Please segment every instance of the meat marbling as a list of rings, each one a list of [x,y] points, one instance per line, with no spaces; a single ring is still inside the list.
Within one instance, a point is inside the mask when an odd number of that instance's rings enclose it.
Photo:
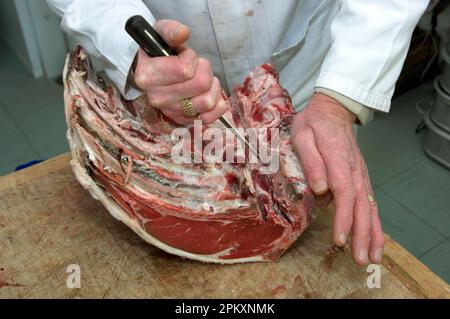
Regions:
[[[304,178],[299,162],[290,142],[289,133],[291,120],[294,113],[289,95],[280,85],[275,69],[268,63],[253,70],[242,86],[236,86],[231,97],[226,99],[231,111],[224,115],[239,128],[280,128],[279,169],[272,174],[262,174],[258,166],[253,164],[219,163],[182,164],[171,160],[171,151],[176,142],[170,135],[178,126],[159,111],[151,107],[145,99],[130,102],[124,100],[112,85],[107,85],[95,72],[85,51],[79,46],[67,59],[64,72],[65,92],[65,108],[68,131],[67,135],[72,153],[71,165],[78,180],[92,195],[102,203],[113,216],[127,225],[143,239],[169,253],[199,261],[223,263],[250,262],[277,260],[295,241],[310,223],[314,197]]]

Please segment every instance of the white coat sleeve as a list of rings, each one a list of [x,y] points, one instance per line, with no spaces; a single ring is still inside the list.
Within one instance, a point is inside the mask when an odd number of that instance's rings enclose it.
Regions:
[[[388,112],[393,94],[395,85],[401,71],[410,43],[413,31],[419,19],[425,10],[429,0],[341,0],[339,10],[331,26],[331,33],[332,41],[330,49],[321,67],[320,73],[315,88],[326,88],[337,92],[372,109]]]
[[[133,61],[138,50],[138,46],[134,41],[126,32],[124,28],[128,18],[134,15],[143,15],[152,25],[156,21],[149,10],[141,0],[47,0],[49,4],[62,18],[61,26],[63,30],[73,37],[92,55],[98,58],[104,63],[106,72],[111,79],[118,87],[122,94],[128,99],[134,99],[143,94],[127,82],[128,77]]]

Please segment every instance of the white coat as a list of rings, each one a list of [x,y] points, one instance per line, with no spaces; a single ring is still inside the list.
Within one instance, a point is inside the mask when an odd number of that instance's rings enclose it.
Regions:
[[[315,87],[331,89],[369,108],[388,112],[396,81],[405,59],[414,27],[428,4],[427,0],[185,0],[48,0],[49,4],[63,17],[62,28],[76,38],[87,50],[105,63],[107,73],[127,98],[132,99],[142,94],[127,83],[127,77],[138,47],[124,30],[125,22],[131,15],[141,14],[152,23],[156,20],[165,18],[178,20],[190,27],[192,31],[189,46],[211,61],[215,73],[221,81],[223,87],[230,90],[234,84],[240,83],[250,70],[261,63],[272,62],[280,72],[281,82],[290,92],[297,110],[301,109],[312,95]]]

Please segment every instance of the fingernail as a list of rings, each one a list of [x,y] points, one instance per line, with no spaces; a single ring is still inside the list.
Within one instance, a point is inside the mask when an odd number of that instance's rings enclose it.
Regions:
[[[375,250],[374,255],[374,260],[375,258],[376,263],[380,264],[382,259],[383,250],[380,248],[379,248]]]
[[[346,243],[346,241],[347,239],[345,234],[340,234],[338,237],[338,241],[340,246],[344,246]]]
[[[326,181],[322,180],[318,180],[320,181],[313,182],[311,186],[312,189],[314,193],[324,193],[327,189],[327,185]]]
[[[359,251],[358,257],[361,262],[366,263],[368,262],[368,251],[364,249],[363,249]]]
[[[182,25],[180,26],[176,29],[172,31],[172,35],[171,35],[173,39],[175,39],[180,31],[186,27],[187,26]]]

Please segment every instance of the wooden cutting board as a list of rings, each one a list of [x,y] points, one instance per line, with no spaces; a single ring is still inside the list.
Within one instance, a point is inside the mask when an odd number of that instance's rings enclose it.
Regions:
[[[284,297],[299,298],[450,298],[450,287],[419,261],[391,239],[387,238],[384,260],[381,269],[381,288],[368,289],[366,267],[359,267],[353,264],[348,248],[342,250],[334,248],[331,239],[331,208],[316,211],[317,218],[313,224],[279,262],[235,265],[227,266],[200,263],[171,256],[147,244],[125,226],[116,220],[76,182],[69,165],[70,156],[66,154],[23,171],[0,178],[0,298],[127,298],[280,298]],[[79,265],[81,272],[81,288],[68,289],[66,282],[69,275],[66,271],[70,264]]]

